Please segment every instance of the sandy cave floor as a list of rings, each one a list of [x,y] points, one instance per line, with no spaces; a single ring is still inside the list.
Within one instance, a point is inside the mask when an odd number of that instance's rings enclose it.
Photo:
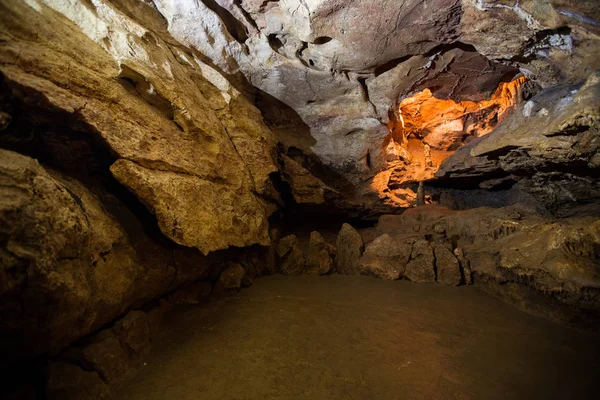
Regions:
[[[528,315],[472,287],[449,287],[433,284],[415,284],[404,281],[390,282],[364,276],[336,276],[326,277],[296,277],[274,276],[259,279],[249,288],[235,295],[197,306],[181,307],[171,314],[160,337],[155,341],[153,353],[137,377],[118,392],[116,399],[164,400],[219,399],[235,400],[250,399],[582,399],[599,398],[597,380],[600,370],[600,339],[592,333],[579,331]]]

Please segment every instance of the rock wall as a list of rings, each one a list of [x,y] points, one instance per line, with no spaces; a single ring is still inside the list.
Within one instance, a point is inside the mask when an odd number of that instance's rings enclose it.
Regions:
[[[372,177],[384,164],[383,147],[389,113],[404,97],[429,87],[438,98],[477,101],[490,96],[500,82],[508,80],[519,72],[545,87],[564,81],[573,82],[584,79],[598,65],[598,15],[593,1],[520,1],[508,2],[473,0],[395,1],[386,0],[364,1],[315,0],[311,1],[190,1],[162,0],[156,2],[157,8],[168,22],[168,28],[175,38],[204,54],[225,72],[243,74],[252,84],[293,108],[310,128],[311,140],[307,139],[303,151],[315,153],[322,161],[355,185],[367,177]],[[238,35],[241,28],[246,35]]]
[[[600,85],[598,77],[595,73],[582,85],[560,85],[544,91],[519,107],[517,111],[492,133],[476,140],[461,149],[442,164],[436,175],[439,183],[454,187],[479,188],[492,191],[502,187],[513,187],[530,195],[536,200],[540,209],[556,216],[571,216],[580,213],[598,216],[597,204],[600,198],[599,163],[599,147]]]
[[[274,144],[272,134],[261,121],[260,114],[219,73],[200,61],[195,53],[177,43],[160,27],[155,30],[143,26],[109,2],[50,2],[12,2],[2,5],[2,34],[4,39],[0,48],[0,68],[6,87],[33,115],[47,109],[66,114],[103,142],[116,160],[110,171],[120,182],[134,192],[157,217],[162,232],[176,243],[197,248],[205,253],[233,246],[268,244],[267,203],[269,198],[268,174],[277,170],[271,155]],[[149,5],[140,3],[136,12],[140,20],[150,19],[161,23],[160,15]]]
[[[151,4],[134,1],[112,2],[31,1],[4,2],[0,6],[1,146],[39,159],[44,166],[29,157],[1,149],[0,233],[2,349],[8,360],[32,354],[55,353],[75,340],[94,331],[123,314],[184,284],[200,279],[215,279],[227,260],[249,251],[234,249],[270,244],[267,219],[282,203],[269,175],[279,173],[273,133],[264,123],[259,110],[211,66],[201,61],[203,55],[175,41],[166,30],[166,23]]]

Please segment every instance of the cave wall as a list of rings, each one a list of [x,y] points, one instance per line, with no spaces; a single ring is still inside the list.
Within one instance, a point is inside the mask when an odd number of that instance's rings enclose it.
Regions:
[[[599,18],[593,1],[495,1],[289,0],[285,1],[97,0],[82,1],[28,0],[0,3],[0,133],[2,196],[0,202],[0,232],[2,328],[11,357],[58,352],[77,339],[96,332],[129,311],[199,279],[217,280],[222,270],[235,271],[238,282],[278,270],[272,267],[275,250],[284,269],[297,273],[306,270],[299,245],[293,238],[280,241],[270,223],[282,208],[299,207],[360,219],[376,219],[380,214],[404,211],[384,203],[372,186],[385,163],[384,146],[399,103],[406,97],[427,88],[438,98],[460,101],[488,99],[500,83],[522,74],[544,91],[522,106],[495,133],[473,141],[446,161],[428,189],[441,202],[461,209],[482,205],[480,200],[466,201],[475,191],[505,207],[504,188],[513,187],[550,217],[583,214],[589,219],[573,219],[555,253],[571,257],[568,264],[545,263],[531,289],[554,296],[565,288],[566,305],[576,307],[589,289],[594,295],[588,309],[597,309],[597,287],[593,263],[597,258],[597,224],[593,224],[598,197],[598,86],[597,77]],[[509,283],[521,288],[531,275],[521,274],[527,258],[513,270],[506,260],[518,251],[503,253],[489,225],[479,229],[493,244],[470,237],[464,248],[490,286]],[[586,272],[563,285],[560,268],[576,269],[579,249],[567,248],[579,231],[585,233]],[[434,254],[425,228],[414,237],[406,263]],[[317,254],[309,257],[315,270],[344,271],[333,265],[333,250],[320,240]],[[512,246],[539,229],[550,233],[558,224],[525,222],[518,236],[500,233]],[[359,250],[340,249],[352,240],[339,240],[339,260],[351,260],[356,274],[364,244],[357,233],[352,238]],[[541,283],[547,268],[553,268],[551,291]],[[577,230],[579,225],[591,225],[590,231]],[[253,250],[266,257],[257,262]],[[435,277],[433,263],[426,273]]]
[[[476,101],[490,96],[500,81],[507,81],[519,71],[545,88],[563,81],[573,82],[584,79],[596,68],[598,56],[598,15],[592,1],[520,1],[508,2],[475,0],[453,1],[341,1],[337,0],[241,1],[218,0],[202,2],[163,0],[155,4],[168,23],[168,28],[175,38],[206,55],[226,73],[243,73],[252,84],[293,108],[310,128],[314,143],[307,142],[304,151],[313,153],[355,185],[374,175],[384,163],[382,144],[387,134],[386,124],[391,109],[405,96],[429,87],[441,98]],[[241,39],[234,34],[242,23],[248,36]],[[226,19],[217,18],[225,13],[231,17]]]

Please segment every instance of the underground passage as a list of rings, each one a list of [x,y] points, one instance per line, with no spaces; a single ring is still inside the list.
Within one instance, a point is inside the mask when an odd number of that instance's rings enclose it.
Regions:
[[[596,1],[346,0],[6,0],[0,4],[0,392],[8,400],[113,400],[480,399],[596,399],[600,364],[600,15]]]

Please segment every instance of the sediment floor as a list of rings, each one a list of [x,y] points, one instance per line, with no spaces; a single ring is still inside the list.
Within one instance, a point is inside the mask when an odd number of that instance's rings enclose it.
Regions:
[[[472,287],[449,287],[433,284],[418,284],[402,281],[391,282],[363,276],[336,276],[326,277],[295,277],[275,276],[258,279],[251,287],[231,297],[211,301],[204,305],[181,308],[170,315],[161,336],[155,341],[152,355],[136,379],[128,383],[117,395],[118,399],[166,400],[219,399],[235,400],[290,399],[387,399],[394,400],[429,399],[576,399],[599,398],[597,380],[600,375],[600,341],[597,335],[568,328],[524,313]]]

